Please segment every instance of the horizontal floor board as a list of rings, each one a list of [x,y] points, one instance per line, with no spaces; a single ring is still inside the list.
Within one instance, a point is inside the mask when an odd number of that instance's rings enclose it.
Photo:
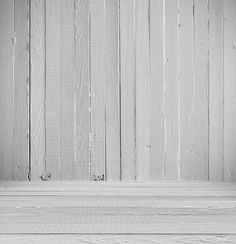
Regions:
[[[0,207],[41,207],[101,207],[141,207],[150,206],[158,208],[195,208],[226,209],[228,208],[233,210],[236,206],[236,199],[233,200],[229,198],[216,198],[218,199],[212,198],[207,199],[199,197],[200,198],[193,198],[189,197],[187,200],[185,197],[181,198],[177,198],[175,197],[171,199],[151,197],[133,196],[126,197],[122,196],[103,196],[101,199],[96,196],[32,196],[0,196]]]
[[[228,223],[176,223],[171,223],[159,223],[143,224],[137,223],[131,224],[121,223],[123,224],[109,223],[78,224],[60,223],[56,224],[52,223],[11,223],[10,224],[4,223],[0,223],[0,233],[3,234],[15,234],[13,233],[20,234],[24,233],[28,234],[32,233],[44,234],[42,233],[49,234],[63,233],[70,234],[138,234],[136,233],[143,234],[236,234],[236,224]]]
[[[81,209],[79,210],[75,208],[71,209],[52,209],[48,208],[40,209],[25,209],[11,209],[5,210],[3,209],[0,213],[0,224],[7,223],[19,223],[19,224],[23,223],[27,224],[36,223],[42,223],[49,224],[53,223],[58,224],[62,223],[85,224],[106,224],[110,223],[121,224],[125,223],[136,224],[148,224],[171,223],[207,223],[205,224],[214,223],[233,223],[236,225],[236,214],[207,214],[195,211],[195,214],[190,214],[186,211],[187,212],[174,212],[170,213],[163,211],[163,213],[158,212],[150,210],[145,212],[145,209],[141,209],[134,211],[125,211],[121,209],[113,210],[107,210],[99,211],[99,209],[93,209],[85,210]]]
[[[236,234],[236,195],[235,184],[214,184],[210,183],[182,184],[170,184],[154,183],[148,184],[118,183],[114,184],[104,183],[80,183],[74,182],[60,183],[26,183],[4,182],[0,188],[0,234],[12,233],[17,234],[57,234],[61,233],[68,234],[175,234],[186,234],[190,235],[194,234],[229,235]]]
[[[28,217],[34,215],[40,215],[41,217],[44,215],[50,214],[56,219],[58,215],[64,215],[68,214],[73,215],[95,215],[99,216],[120,215],[145,216],[152,215],[162,215],[160,216],[168,215],[172,215],[176,216],[181,215],[198,215],[207,215],[215,217],[215,216],[228,215],[232,216],[236,215],[236,209],[235,205],[232,207],[227,207],[218,206],[212,207],[186,206],[179,206],[173,207],[159,206],[153,207],[151,204],[150,207],[144,205],[139,207],[133,206],[113,207],[115,206],[101,207],[73,207],[69,206],[59,207],[51,206],[51,205],[43,207],[37,204],[33,207],[24,207],[17,205],[19,206],[13,207],[5,206],[0,208],[0,216],[2,221],[6,216],[18,216],[22,217],[24,214]]]
[[[232,244],[236,243],[236,235],[167,235],[169,236],[163,235],[72,235],[69,234],[65,235],[0,235],[0,244],[24,244],[29,243],[40,244],[44,243],[57,244],[86,244],[90,243],[103,244],[139,244],[186,244],[200,244],[204,243],[211,244]]]
[[[54,190],[46,191],[29,191],[24,190],[20,191],[14,190],[16,191],[0,191],[0,196],[56,196],[128,196],[126,197],[132,196],[155,197],[187,197],[185,198],[194,197],[221,197],[223,198],[227,197],[232,198],[236,198],[236,191],[190,191],[192,190],[186,191],[181,191],[173,190],[175,191],[157,190],[152,190],[146,189],[141,191],[129,190],[122,190],[102,191],[94,189],[96,190],[82,190],[78,191],[74,190],[74,191],[70,190],[66,191],[52,191]]]
[[[29,181],[0,181],[0,187],[23,187],[21,186],[28,187],[56,187],[60,188],[67,187],[87,187],[85,188],[93,187],[97,187],[118,188],[124,187],[141,188],[145,187],[150,188],[158,188],[156,187],[165,188],[202,188],[202,190],[205,188],[211,188],[228,187],[233,188],[231,187],[236,187],[236,183],[233,183],[217,181],[216,182],[212,181],[208,182],[204,181],[185,181],[181,182],[177,181],[170,181],[166,182],[162,181],[153,181],[147,182],[135,181],[137,182],[131,181],[114,182],[104,181],[98,181],[100,182],[94,181]]]

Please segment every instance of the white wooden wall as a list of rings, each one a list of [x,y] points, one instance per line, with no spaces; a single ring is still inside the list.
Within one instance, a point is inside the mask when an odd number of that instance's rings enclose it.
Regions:
[[[0,0],[0,179],[15,180],[129,180],[214,180],[236,181],[236,11],[236,0]]]

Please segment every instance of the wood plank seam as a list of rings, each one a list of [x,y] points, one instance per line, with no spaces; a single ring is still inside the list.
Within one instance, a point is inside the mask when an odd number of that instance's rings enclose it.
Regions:
[[[177,154],[178,174],[178,181],[180,181],[180,174],[181,170],[180,165],[181,162],[180,161],[181,143],[180,123],[180,108],[181,110],[180,103],[180,0],[178,0],[178,15],[177,19],[178,19],[177,27],[178,31],[177,30],[178,40],[178,52],[177,50],[178,56],[178,75],[178,147]]]
[[[31,142],[32,144],[31,137],[32,137],[31,130],[31,88],[32,90],[31,85],[32,81],[31,76],[31,40],[32,42],[31,33],[31,1],[29,0],[28,3],[28,12],[29,16],[28,17],[29,21],[28,25],[29,33],[29,57],[28,61],[29,69],[29,88],[28,107],[29,112],[28,115],[28,120],[29,122],[28,127],[29,125],[28,132],[29,133],[28,136],[29,137],[28,144],[29,149],[28,162],[29,165],[27,177],[28,181],[31,181]]]
[[[166,40],[166,15],[165,17],[166,9],[166,2],[167,1],[163,0],[163,34],[164,38],[163,45],[163,78],[164,82],[163,87],[163,96],[164,100],[163,105],[163,114],[164,132],[164,141],[163,158],[163,168],[164,178],[166,181],[166,159],[167,143],[166,145],[167,139],[167,135],[166,118],[166,67],[166,50],[165,46]]]

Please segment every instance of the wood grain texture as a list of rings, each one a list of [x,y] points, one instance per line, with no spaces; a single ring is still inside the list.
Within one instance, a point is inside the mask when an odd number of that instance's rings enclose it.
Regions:
[[[97,188],[93,189],[87,189],[85,190],[79,191],[76,189],[71,190],[67,188],[67,191],[62,191],[51,189],[42,191],[42,190],[31,191],[23,190],[17,190],[19,191],[13,190],[8,192],[6,191],[2,191],[0,192],[2,196],[41,196],[39,197],[46,196],[44,197],[52,196],[56,196],[61,197],[65,196],[82,197],[84,196],[94,198],[103,196],[105,198],[116,198],[122,195],[122,196],[139,199],[145,197],[149,199],[159,198],[160,199],[167,197],[174,199],[175,198],[193,198],[198,201],[201,197],[212,198],[212,197],[218,200],[221,198],[229,198],[229,200],[233,200],[235,198],[236,194],[234,190],[225,192],[226,191],[220,191],[211,193],[211,190],[205,191],[198,191],[194,192],[190,190],[176,189],[172,189],[172,191],[167,191],[166,189],[162,190],[150,189],[135,189],[113,189],[115,190],[109,189],[101,190]]]
[[[222,235],[226,234],[229,235],[234,235],[236,231],[235,226],[235,219],[227,223],[221,223],[225,218],[220,219],[216,222],[210,223],[203,222],[191,223],[179,223],[173,219],[173,223],[165,222],[161,221],[154,224],[151,220],[150,222],[146,222],[142,219],[136,224],[127,221],[128,217],[122,218],[118,222],[115,217],[112,221],[117,222],[117,224],[113,224],[109,222],[105,219],[108,223],[100,222],[101,216],[96,223],[91,223],[87,224],[83,223],[68,224],[61,225],[60,221],[64,221],[59,219],[59,223],[49,223],[42,222],[41,224],[37,223],[20,223],[12,224],[0,223],[0,234],[32,234],[30,233],[38,234],[56,234],[60,233],[69,234],[118,234],[133,234],[137,233],[142,234],[186,234],[190,235],[201,233],[201,234]],[[121,224],[121,222],[128,222],[127,224]],[[140,225],[140,222],[145,223]],[[210,221],[207,218],[206,221]],[[83,221],[87,223],[87,220]]]
[[[194,136],[194,120],[193,113],[194,115],[193,95],[193,85],[194,79],[193,75],[194,67],[193,60],[194,62],[194,55],[193,50],[194,50],[193,15],[193,0],[180,0],[179,3],[179,99],[180,109],[179,113],[180,119],[180,146],[180,180],[193,180],[194,178]]]
[[[92,179],[95,178],[105,176],[105,153],[106,155],[105,148],[105,38],[104,40],[105,32],[105,0],[98,1],[96,0],[90,0],[91,28],[91,66],[91,128],[91,175]]]
[[[129,188],[127,189],[134,188],[167,188],[175,190],[176,189],[183,189],[187,187],[194,189],[192,190],[211,191],[214,189],[218,191],[231,191],[236,187],[236,183],[216,182],[195,181],[187,182],[181,182],[177,181],[167,182],[160,181],[152,182],[137,182],[133,181],[119,182],[94,182],[80,181],[76,182],[72,181],[62,181],[64,182],[56,181],[44,182],[30,181],[32,182],[24,181],[0,181],[0,190],[13,190],[11,189],[23,190],[32,189],[37,190],[44,189],[42,190],[53,189],[62,189],[60,190],[79,188],[85,189],[85,187],[92,188]]]
[[[27,0],[14,1],[14,24],[15,22],[14,30],[15,34],[14,57],[14,120],[14,145],[13,143],[14,151],[14,180],[28,180],[29,166],[29,5]]]
[[[52,180],[60,180],[60,3],[56,0],[47,0],[46,3],[46,69],[46,170]]]
[[[164,2],[162,1],[151,0],[150,3],[150,114],[150,156],[150,180],[163,180],[164,178],[164,137],[164,129],[163,106],[164,98],[163,94],[164,88],[164,51],[163,47],[164,43],[164,32],[163,28],[164,20],[164,15],[163,8]]]
[[[89,58],[89,0],[76,0],[75,3],[75,113],[75,152],[76,174],[76,180],[89,180],[90,176],[89,141],[90,118],[89,109],[90,104],[89,91],[90,87]]]
[[[7,243],[16,244],[21,244],[32,243],[39,244],[43,243],[60,244],[85,244],[89,243],[106,244],[120,244],[122,243],[131,244],[135,243],[140,244],[176,244],[182,243],[183,244],[201,244],[205,243],[212,244],[232,244],[236,242],[236,239],[235,235],[77,235],[48,235],[27,235],[0,235],[0,243],[9,244]]]
[[[135,26],[136,33],[136,164],[136,174],[137,180],[149,180],[150,176],[150,85],[149,54],[149,0],[136,0],[136,28]]]
[[[209,180],[224,180],[224,79],[223,52],[223,42],[223,1],[221,0],[216,1],[210,0],[209,3]]]
[[[106,176],[107,180],[120,180],[120,95],[119,72],[119,1],[115,0],[105,0],[105,100],[106,106],[105,119],[106,129],[105,127],[106,141]]]
[[[61,0],[61,27],[60,38],[61,42],[60,51],[60,60],[61,66],[60,70],[61,88],[60,104],[61,110],[60,115],[60,129],[61,141],[60,139],[61,147],[60,163],[61,165],[61,175],[60,173],[61,180],[75,180],[75,169],[74,146],[74,131],[75,133],[74,124],[74,105],[75,107],[74,98],[75,89],[74,74],[75,63],[74,60],[74,0]]]
[[[178,0],[166,0],[165,3],[165,84],[165,92],[164,96],[165,100],[165,104],[164,111],[166,123],[166,129],[165,164],[165,174],[166,180],[174,180],[179,179],[179,147],[180,149],[179,140],[179,98],[178,94],[179,92],[178,69]]]
[[[14,31],[14,1],[4,0],[0,2],[0,53],[1,51],[0,60],[0,83],[1,87],[0,92],[0,136],[1,137],[0,144],[0,178],[2,179],[13,180],[14,176],[14,165],[15,163],[13,150],[14,116],[14,99],[13,94],[14,89],[13,62],[13,53]]]
[[[236,86],[235,80],[236,76],[235,63],[236,65],[236,33],[233,29],[236,23],[236,17],[235,13],[236,9],[236,1],[229,0],[224,2],[224,168],[224,176],[226,181],[236,181],[236,149],[235,151],[236,135],[235,125],[236,117],[236,102],[235,98]]]
[[[64,209],[69,208],[78,210],[80,207],[82,211],[87,207],[86,211],[94,211],[96,208],[103,212],[105,208],[107,208],[114,212],[115,211],[126,208],[131,209],[133,208],[135,212],[143,209],[150,212],[155,211],[159,213],[172,214],[176,213],[191,214],[207,214],[209,215],[214,214],[218,215],[223,214],[235,214],[235,202],[229,197],[223,200],[219,197],[213,201],[209,199],[202,201],[201,197],[198,198],[194,197],[194,202],[192,197],[186,200],[186,197],[179,198],[177,202],[173,196],[173,201],[155,198],[155,200],[152,198],[134,196],[125,198],[121,196],[116,196],[116,201],[112,201],[112,197],[107,196],[102,199],[97,196],[89,197],[89,202],[87,196],[60,196],[60,201],[58,201],[59,196],[47,196],[47,202],[45,202],[45,196],[32,196],[27,195],[15,196],[16,195],[11,196],[7,195],[8,196],[1,196],[2,200],[5,200],[0,203],[1,208],[14,208],[16,204],[15,203],[17,200],[17,205],[26,208],[32,208],[36,205],[43,209],[48,208],[59,208]],[[151,207],[145,209],[144,206],[150,204],[151,204]],[[221,207],[219,210],[219,204]]]
[[[31,144],[30,148],[31,154],[30,160],[31,162],[31,180],[40,180],[40,177],[45,177],[45,135],[45,0],[32,0],[30,5],[31,9],[31,14],[30,34],[31,38],[30,51],[30,61],[31,65],[30,70],[30,80],[31,84],[30,89],[31,118],[30,123],[31,138],[30,140]]]
[[[234,67],[235,62],[235,4],[233,0],[91,0],[12,0],[8,1],[2,0],[0,4],[1,8],[0,39],[0,138],[0,179],[11,180],[98,180],[147,181],[151,180],[176,181],[217,180],[236,181],[236,154],[234,148],[236,141],[235,122],[236,104],[234,96],[236,89],[234,82],[236,75]]]
[[[0,235],[13,234],[97,234],[103,234],[102,238],[107,234],[120,234],[133,234],[129,236],[148,234],[159,234],[173,236],[188,235],[189,241],[197,241],[197,238],[191,239],[191,235],[205,235],[209,234],[212,236],[236,235],[236,197],[235,184],[227,184],[219,183],[215,184],[199,183],[181,184],[165,183],[98,183],[92,182],[88,183],[74,182],[46,182],[39,183],[21,182],[12,183],[5,182],[1,182],[0,195]]]
[[[120,127],[121,125],[121,180],[134,180],[136,176],[136,154],[135,149],[136,145],[135,120],[135,88],[136,84],[135,79],[136,75],[135,54],[135,0],[120,0],[120,65],[120,87],[121,95],[120,100],[121,108],[120,112],[121,118]]]
[[[193,86],[194,92],[194,179],[201,180],[208,180],[208,165],[208,118],[209,114],[208,112],[209,108],[208,97],[209,93],[208,88],[209,77],[208,76],[209,69],[208,60],[208,50],[209,46],[208,39],[208,17],[208,0],[200,0],[198,1],[194,1],[194,88]]]

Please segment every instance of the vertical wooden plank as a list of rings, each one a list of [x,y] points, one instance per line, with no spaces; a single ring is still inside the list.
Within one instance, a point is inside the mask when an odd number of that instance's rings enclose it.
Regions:
[[[224,97],[223,90],[224,86],[223,79],[223,0],[210,0],[209,3],[209,180],[224,180],[224,140],[223,142],[224,136],[223,127],[224,113],[223,102]]]
[[[31,59],[31,72],[30,76],[31,84],[30,92],[31,102],[30,100],[31,106],[31,124],[30,122],[31,130],[31,180],[38,180],[42,177],[45,177],[45,0],[31,0],[31,43],[30,47]]]
[[[1,85],[0,94],[0,155],[0,180],[13,180],[13,171],[14,163],[13,144],[14,120],[14,106],[13,101],[14,88],[13,65],[13,52],[14,13],[14,2],[7,0],[2,0],[0,3],[0,53],[0,87]]]
[[[236,33],[235,29],[236,23],[236,1],[232,0],[225,0],[224,3],[224,167],[224,177],[226,181],[236,181],[236,152],[235,148],[236,142],[236,130],[235,126],[236,120],[236,81],[235,83],[236,77]]]
[[[106,111],[106,152],[106,164],[107,180],[120,180],[120,119],[119,86],[119,76],[118,72],[119,68],[119,48],[118,44],[119,38],[119,27],[118,29],[119,19],[118,15],[119,13],[119,0],[105,0],[105,89]]]
[[[194,67],[193,62],[193,46],[194,42],[193,35],[193,0],[180,0],[179,3],[179,81],[180,115],[180,180],[194,180],[194,168],[193,153],[194,147],[193,143],[194,137],[193,102],[193,81],[194,83],[193,75],[193,71]]]
[[[60,1],[54,0],[47,0],[46,3],[46,166],[47,174],[50,174],[52,180],[60,180]]]
[[[121,112],[120,110],[121,116],[121,180],[134,180],[136,171],[135,166],[135,0],[120,0],[120,79],[121,85],[120,89],[121,95]]]
[[[165,108],[166,130],[165,162],[166,174],[166,180],[177,180],[179,177],[179,110],[178,105],[179,101],[178,92],[179,88],[178,87],[178,0],[166,0],[165,3],[165,68]]]
[[[75,179],[75,173],[74,150],[74,0],[61,0],[61,24],[60,41],[61,39],[60,47],[61,51],[60,58],[61,68],[60,72],[61,84],[61,99],[60,103],[61,109],[60,125],[61,141],[61,153],[60,157],[61,167],[61,180],[71,180]]]
[[[151,103],[150,132],[150,180],[160,180],[164,179],[164,164],[163,166],[164,158],[164,128],[163,111],[163,107],[164,75],[163,69],[164,65],[164,51],[163,47],[164,43],[164,30],[163,32],[164,16],[163,9],[164,1],[150,0],[150,93],[151,91],[150,98]]]
[[[15,12],[14,17],[15,21],[15,40],[14,63],[14,129],[14,153],[15,157],[14,174],[14,180],[27,180],[28,176],[29,164],[29,112],[29,47],[29,9],[28,0],[20,0],[15,2]]]
[[[136,3],[136,137],[137,173],[137,180],[148,180],[150,177],[150,88],[149,65],[149,0],[137,0]]]
[[[105,173],[105,38],[104,40],[105,32],[105,0],[90,0],[91,24],[91,177],[102,177]]]
[[[208,0],[198,0],[194,2],[194,27],[195,31],[194,34],[195,38],[194,57],[194,119],[194,139],[195,137],[194,146],[195,149],[194,154],[194,164],[195,180],[208,180]]]
[[[75,0],[75,96],[76,96],[75,100],[76,104],[75,103],[76,114],[75,120],[76,124],[75,143],[76,179],[81,180],[89,180],[90,176],[89,167],[89,110],[90,103],[89,98],[89,0]]]

